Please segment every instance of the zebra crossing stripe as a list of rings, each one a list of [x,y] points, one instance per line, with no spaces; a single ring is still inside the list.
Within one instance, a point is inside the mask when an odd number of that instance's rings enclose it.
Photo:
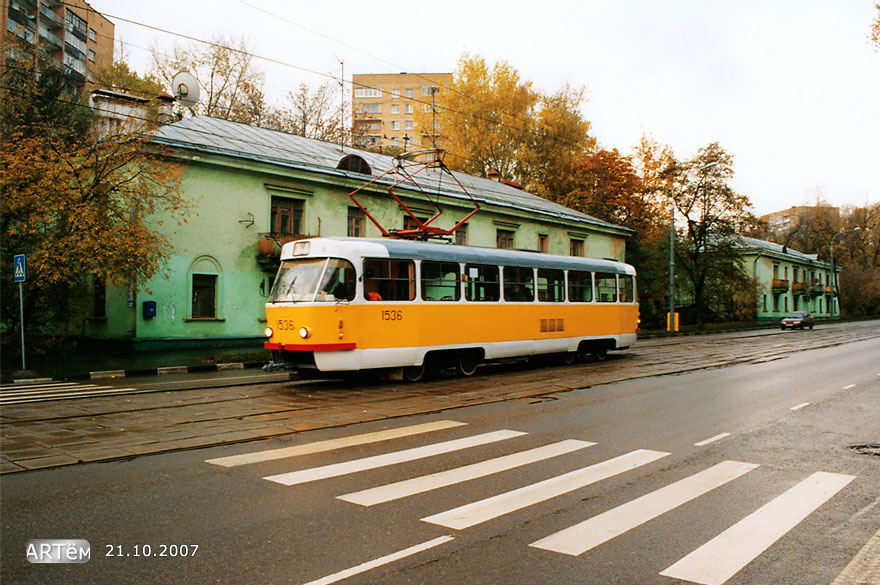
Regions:
[[[264,479],[288,486],[339,476],[416,460],[467,448],[491,443],[527,434],[523,432],[507,430],[497,431],[386,454],[282,474],[264,477]]]
[[[458,530],[464,529],[586,486],[647,464],[669,455],[670,453],[647,450],[637,450],[609,460],[505,493],[424,518],[423,521]]]
[[[856,476],[822,472],[817,472],[810,476],[665,570],[660,575],[689,581],[703,585],[721,585],[851,482]]]
[[[309,582],[305,585],[330,585],[337,582],[393,562],[419,553],[441,545],[454,539],[452,536],[443,536],[432,540],[385,556],[339,572],[317,580]]]
[[[563,441],[449,470],[339,496],[338,499],[366,506],[370,506],[445,487],[523,466],[595,445],[595,443],[576,440],[565,440]]]
[[[466,423],[446,420],[368,433],[347,437],[288,447],[206,460],[206,463],[227,467],[274,460],[324,452],[352,446],[358,446],[440,430],[448,429],[466,425]]]
[[[532,547],[575,556],[582,554],[591,549],[737,478],[758,467],[758,465],[733,461],[725,461],[710,468],[638,498],[531,544]]]

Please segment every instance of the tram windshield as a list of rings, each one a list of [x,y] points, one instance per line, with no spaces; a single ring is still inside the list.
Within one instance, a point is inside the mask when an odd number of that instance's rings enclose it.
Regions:
[[[348,261],[331,258],[309,259],[287,260],[282,262],[274,284],[267,301],[275,303],[282,302],[323,301],[321,302],[348,301],[354,299],[356,278],[355,269]]]

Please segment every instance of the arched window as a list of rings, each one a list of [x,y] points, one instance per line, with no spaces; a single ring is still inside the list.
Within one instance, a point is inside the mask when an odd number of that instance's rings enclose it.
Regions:
[[[189,276],[191,306],[190,315],[191,319],[216,319],[220,317],[218,313],[219,301],[219,280],[221,272],[219,263],[213,258],[209,256],[200,256],[194,260],[190,267]]]
[[[372,173],[370,166],[361,156],[353,155],[348,155],[341,159],[336,169],[367,175],[371,175]]]

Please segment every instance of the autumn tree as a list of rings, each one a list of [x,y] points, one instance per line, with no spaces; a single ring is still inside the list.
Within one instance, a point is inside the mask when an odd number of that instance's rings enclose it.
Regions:
[[[490,67],[482,57],[465,54],[460,59],[454,75],[453,85],[436,102],[439,112],[441,141],[439,145],[448,151],[447,164],[453,169],[484,177],[491,169],[498,172],[506,179],[527,182],[525,155],[535,127],[535,109],[540,98],[531,83],[522,80],[517,70],[503,60]],[[433,116],[421,114],[416,119],[422,134],[432,134]]]
[[[696,321],[700,326],[714,313],[723,312],[730,313],[739,298],[742,302],[751,303],[753,299],[750,290],[753,285],[742,267],[739,250],[738,235],[751,230],[756,223],[749,198],[734,191],[728,184],[733,175],[733,158],[716,142],[701,149],[695,158],[685,161],[675,161],[666,172],[670,187],[670,194],[677,216],[684,223],[675,251],[677,263],[686,277],[694,305]]]
[[[328,81],[314,88],[305,83],[301,84],[296,92],[288,92],[285,104],[275,110],[268,116],[263,126],[315,139],[339,143],[347,137],[347,130],[344,117],[345,105],[340,98],[340,89],[337,83]]]
[[[257,66],[249,44],[244,37],[234,38],[216,35],[209,42],[198,48],[175,43],[170,54],[162,53],[155,45],[151,50],[153,65],[151,73],[169,87],[174,76],[181,71],[186,71],[194,75],[198,81],[201,89],[201,100],[191,109],[195,115],[207,115],[247,124],[260,125],[269,113],[263,91],[264,73]]]
[[[844,315],[852,317],[880,315],[880,202],[859,207],[853,206],[845,207],[841,215],[841,232],[834,242],[834,253],[835,265],[843,267],[839,279],[841,311]]]
[[[179,170],[147,150],[144,137],[135,133],[99,137],[90,131],[90,110],[77,100],[62,72],[42,61],[37,81],[31,69],[20,69],[8,62],[3,70],[2,123],[2,214],[0,218],[3,299],[15,299],[11,266],[13,254],[27,254],[28,278],[25,288],[25,322],[44,327],[44,332],[64,333],[67,326],[76,326],[92,309],[87,300],[95,285],[137,286],[158,273],[170,252],[169,240],[154,229],[160,215],[172,221],[184,221],[188,206],[180,194]],[[5,302],[1,311],[4,331],[13,331],[19,322],[16,304]]]
[[[583,162],[585,154],[595,151],[596,139],[589,135],[590,123],[584,119],[581,110],[585,97],[586,88],[573,88],[566,85],[553,94],[540,96],[533,132],[530,136],[523,155],[525,170],[525,188],[531,192],[552,201],[559,201],[578,188],[576,165]]]

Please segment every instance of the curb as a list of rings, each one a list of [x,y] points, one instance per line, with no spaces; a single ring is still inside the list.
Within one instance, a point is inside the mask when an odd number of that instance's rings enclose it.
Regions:
[[[259,361],[261,362],[246,362],[224,363],[189,366],[167,366],[152,368],[124,370],[115,370],[93,371],[89,372],[88,377],[92,379],[120,378],[130,376],[166,375],[173,374],[185,374],[203,372],[234,370],[252,368],[261,368],[269,362]],[[86,376],[73,376],[71,377],[87,377]]]

